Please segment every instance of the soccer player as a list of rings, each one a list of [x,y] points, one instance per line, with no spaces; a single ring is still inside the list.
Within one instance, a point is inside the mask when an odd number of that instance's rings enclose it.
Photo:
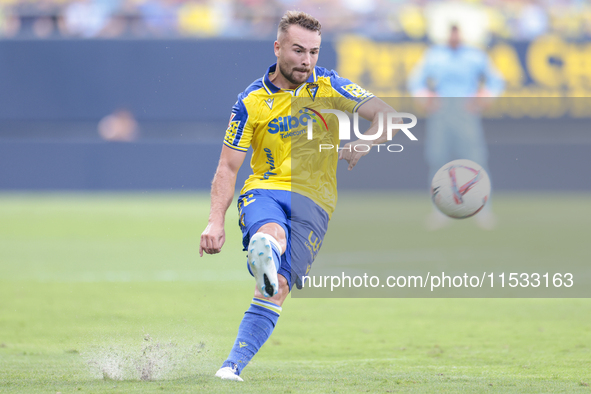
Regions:
[[[321,25],[315,18],[303,12],[289,11],[281,19],[274,47],[277,63],[269,67],[262,78],[257,79],[241,94],[233,107],[223,143],[220,160],[212,184],[209,222],[201,237],[200,255],[219,253],[225,241],[224,224],[225,214],[233,199],[237,173],[250,146],[253,150],[251,165],[253,173],[246,181],[238,200],[239,222],[243,236],[243,245],[247,253],[247,267],[256,282],[254,297],[240,324],[235,342],[228,357],[216,374],[219,378],[242,381],[239,374],[270,336],[280,316],[283,303],[293,286],[302,287],[302,276],[307,275],[322,243],[330,217],[336,205],[336,167],[339,159],[347,160],[350,171],[368,150],[354,148],[359,144],[378,144],[386,141],[386,133],[374,141],[357,140],[348,143],[339,152],[338,118],[332,114],[321,114],[321,109],[335,109],[356,113],[372,122],[365,135],[375,135],[379,125],[380,113],[395,112],[391,107],[362,88],[332,71],[316,66],[321,45]],[[314,122],[313,138],[308,140],[307,122]],[[319,151],[319,143],[331,144],[336,148]]]
[[[470,159],[486,168],[488,155],[480,113],[484,104],[490,101],[485,97],[498,97],[504,89],[504,81],[485,52],[476,48],[463,45],[459,28],[454,25],[450,27],[447,45],[435,46],[429,49],[411,74],[408,83],[408,89],[414,97],[421,97],[430,115],[426,122],[425,154],[429,167],[429,182],[443,164],[456,159]],[[490,207],[490,201],[482,212],[475,216],[478,225],[484,229],[492,229],[496,223]],[[434,207],[427,223],[429,229],[434,230],[446,226],[451,220]]]

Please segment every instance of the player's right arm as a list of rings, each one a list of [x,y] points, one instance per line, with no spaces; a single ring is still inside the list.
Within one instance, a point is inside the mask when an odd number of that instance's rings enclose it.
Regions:
[[[200,247],[200,255],[202,258],[204,252],[208,254],[215,254],[220,252],[225,240],[225,232],[224,228],[226,212],[232,202],[234,195],[237,174],[246,156],[246,152],[235,150],[223,145],[219,163],[212,183],[211,196],[211,206],[208,224],[201,236]]]
[[[253,129],[248,112],[243,100],[245,94],[240,94],[232,109],[230,120],[225,135],[219,163],[212,183],[211,198],[211,206],[208,224],[201,236],[200,249],[200,256],[203,256],[203,252],[210,254],[215,254],[220,252],[225,240],[224,222],[226,212],[233,199],[237,173],[243,162],[252,138]]]

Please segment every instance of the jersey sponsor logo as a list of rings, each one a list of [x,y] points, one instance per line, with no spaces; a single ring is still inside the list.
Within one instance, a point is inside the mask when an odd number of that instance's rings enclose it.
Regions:
[[[354,97],[359,98],[365,98],[371,96],[371,93],[363,88],[356,84],[352,83],[347,85],[342,86],[342,89],[349,93],[350,94]]]
[[[271,134],[286,133],[292,129],[307,125],[308,120],[312,117],[308,114],[304,113],[300,117],[288,115],[289,116],[274,118],[268,123],[268,127],[267,131]]]
[[[324,118],[318,112],[306,107],[299,111],[297,116],[290,115],[282,117],[275,118],[268,123],[267,130],[270,134],[279,134],[282,138],[286,138],[300,135],[305,133],[307,129],[308,123],[310,120],[315,123],[323,124],[327,131],[328,129],[327,124]]]
[[[275,98],[270,98],[266,100],[265,101],[265,102],[271,111],[273,105],[274,99]]]
[[[272,151],[268,148],[264,148],[264,152],[266,153],[267,160],[266,162],[269,166],[269,171],[267,171],[264,175],[264,179],[268,180],[270,176],[277,175],[276,173],[272,172],[275,168],[275,164],[274,160],[275,160],[272,154]]]

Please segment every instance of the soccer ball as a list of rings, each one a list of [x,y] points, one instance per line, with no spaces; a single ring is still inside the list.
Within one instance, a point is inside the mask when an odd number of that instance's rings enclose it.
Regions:
[[[480,211],[488,201],[491,190],[491,184],[487,172],[478,164],[469,160],[462,159],[449,162],[439,169],[432,180],[431,189],[431,194],[433,202],[441,212],[450,217],[459,219],[471,217]]]

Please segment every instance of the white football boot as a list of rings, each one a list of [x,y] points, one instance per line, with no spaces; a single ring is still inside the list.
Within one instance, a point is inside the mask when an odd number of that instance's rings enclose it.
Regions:
[[[222,380],[243,381],[241,377],[237,375],[231,367],[223,367],[225,368],[221,368],[216,372],[215,377],[218,377],[222,379]]]
[[[248,263],[256,281],[256,286],[265,297],[272,297],[278,293],[278,278],[277,271],[273,257],[273,251],[269,235],[262,233],[257,233],[251,237],[248,249]]]

